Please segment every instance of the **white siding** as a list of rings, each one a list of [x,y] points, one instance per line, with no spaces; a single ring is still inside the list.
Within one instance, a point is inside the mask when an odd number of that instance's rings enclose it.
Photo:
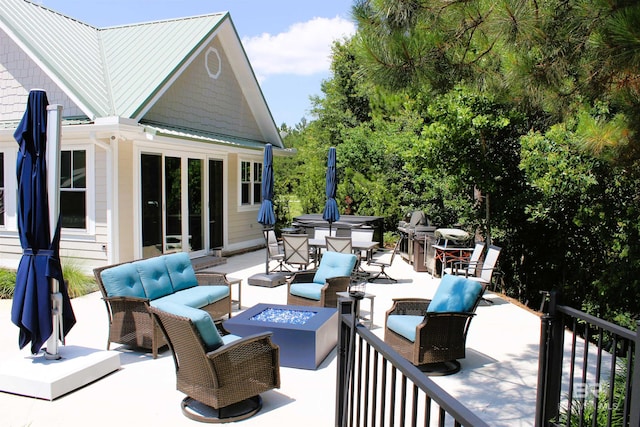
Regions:
[[[85,115],[71,100],[34,62],[0,29],[0,120],[20,120],[23,116],[29,91],[35,88],[44,89],[47,93],[47,97],[50,104],[63,104],[63,117],[80,116]]]
[[[140,181],[134,175],[134,170],[138,170],[134,166],[134,162],[139,162],[139,159],[134,159],[133,150],[133,145],[131,141],[126,141],[119,144],[118,153],[118,188],[116,192],[118,199],[118,211],[113,214],[118,215],[119,229],[119,233],[114,244],[118,244],[120,259],[115,262],[129,261],[134,259],[134,242],[138,240],[134,238],[134,221],[136,221],[136,214],[135,202],[133,198],[134,187]]]
[[[206,66],[208,49],[204,49],[203,53],[195,60],[145,116],[145,120],[181,127],[257,140],[264,140],[238,82],[230,66],[223,48],[217,38],[210,47],[218,51],[221,60],[219,77],[211,78]],[[218,64],[217,57],[210,53],[208,57],[209,70]]]
[[[239,249],[253,246],[256,242],[263,242],[262,227],[257,221],[257,217],[259,205],[252,207],[240,207],[239,202],[239,183],[240,179],[239,166],[239,157],[237,154],[229,155],[228,180],[228,210],[229,210],[227,227],[228,237],[228,241],[230,248],[235,248]],[[244,155],[243,159],[257,161],[262,159],[259,156],[254,159]]]

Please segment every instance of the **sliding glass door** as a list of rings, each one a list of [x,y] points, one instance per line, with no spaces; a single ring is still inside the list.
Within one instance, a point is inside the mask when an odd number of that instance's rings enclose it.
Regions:
[[[141,206],[142,254],[143,258],[153,257],[163,253],[163,228],[162,211],[163,207],[162,184],[162,156],[156,155],[142,154],[141,159]]]
[[[155,154],[141,154],[141,173],[142,255],[147,258],[161,254],[184,251],[189,252],[204,252],[206,245],[205,239],[206,211],[202,208],[206,205],[204,183],[204,160],[202,159]]]

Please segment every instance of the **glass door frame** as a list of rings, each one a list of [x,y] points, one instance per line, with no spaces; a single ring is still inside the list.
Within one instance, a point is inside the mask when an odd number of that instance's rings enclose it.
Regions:
[[[181,167],[181,240],[189,244],[189,192],[188,185],[189,179],[188,172],[189,160],[199,160],[201,164],[201,183],[200,188],[203,204],[200,215],[201,219],[202,248],[196,251],[187,251],[191,258],[208,254],[209,239],[208,178],[209,173],[208,164],[210,157],[206,153],[197,151],[188,151],[164,150],[146,146],[140,146],[136,151],[136,163],[135,172],[138,185],[133,195],[138,207],[137,223],[134,228],[135,236],[135,258],[143,258],[142,213],[142,177],[141,160],[143,155],[159,156],[161,160],[161,190],[163,197],[161,211],[162,223],[162,243],[163,253],[166,253],[166,211],[167,207],[166,202],[166,158],[179,158]],[[226,164],[226,156],[214,156],[214,158],[221,160]]]

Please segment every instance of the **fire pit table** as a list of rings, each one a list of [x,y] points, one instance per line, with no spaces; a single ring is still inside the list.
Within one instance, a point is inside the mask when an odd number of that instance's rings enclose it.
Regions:
[[[243,336],[269,331],[273,332],[272,341],[280,347],[280,366],[308,369],[316,369],[337,344],[338,316],[337,309],[316,307],[267,304],[258,304],[232,317],[224,322],[224,327],[233,334]]]

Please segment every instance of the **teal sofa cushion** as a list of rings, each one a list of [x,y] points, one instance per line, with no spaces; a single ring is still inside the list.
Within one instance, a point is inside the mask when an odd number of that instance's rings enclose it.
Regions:
[[[448,274],[443,277],[437,290],[427,309],[427,312],[471,312],[474,308],[476,302],[483,292],[483,288],[481,284],[475,281],[467,279],[461,276]]]
[[[212,351],[218,348],[224,344],[223,338],[219,333],[211,317],[206,311],[166,301],[156,306],[157,308],[166,312],[179,316],[189,318],[197,329],[202,339],[207,351]]]
[[[139,274],[142,285],[148,298],[152,300],[172,293],[173,289],[165,261],[162,256],[148,259],[139,261],[132,263],[136,268]]]
[[[223,336],[222,335],[223,345],[226,345],[238,340],[239,339],[242,337],[236,335],[230,334],[228,334]]]
[[[415,342],[416,334],[416,328],[423,320],[425,316],[411,315],[388,315],[386,324],[387,328],[402,336],[412,342]]]
[[[198,285],[197,279],[188,253],[184,252],[177,253],[163,256],[170,278],[174,293],[176,291],[177,291],[193,287]]]
[[[198,286],[182,290],[178,292],[163,296],[151,301],[150,304],[154,306],[168,302],[185,305],[194,308],[201,308],[207,305],[223,299],[229,295],[229,288],[226,286],[206,285],[208,286]]]
[[[100,275],[108,297],[134,297],[147,298],[137,270],[135,266],[131,264],[124,264],[101,271]]]
[[[312,299],[318,301],[321,299],[321,291],[325,284],[324,281],[322,284],[314,283],[295,283],[291,284],[290,289],[290,294],[305,298]]]
[[[322,256],[319,268],[317,269],[312,282],[324,285],[328,278],[344,276],[350,276],[356,263],[356,256],[353,254],[345,254],[331,251],[327,251]]]

